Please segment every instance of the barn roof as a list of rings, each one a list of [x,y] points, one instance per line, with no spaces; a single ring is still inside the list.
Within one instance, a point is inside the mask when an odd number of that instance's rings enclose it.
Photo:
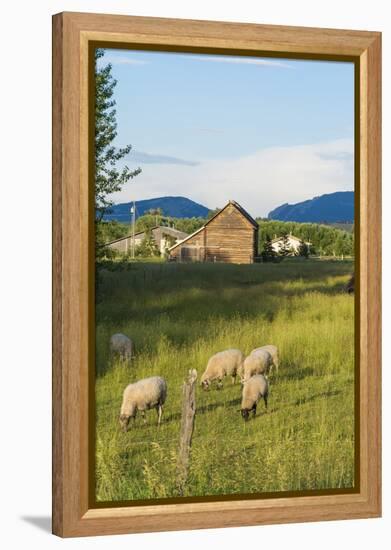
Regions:
[[[194,232],[186,237],[182,240],[178,242],[168,249],[170,251],[177,247],[181,245],[195,235],[200,232],[218,216],[230,205],[234,205],[239,212],[256,228],[259,228],[258,224],[239,203],[233,200],[229,200],[227,204],[209,219],[204,225]]]
[[[200,232],[204,229],[206,224],[205,224],[197,230],[183,239],[179,241],[168,249],[170,251],[182,244]]]
[[[223,212],[230,205],[234,205],[239,212],[256,228],[258,228],[258,224],[255,220],[240,204],[233,200],[229,200],[227,204],[220,210],[209,219],[205,224],[205,226],[209,224],[212,220]]]

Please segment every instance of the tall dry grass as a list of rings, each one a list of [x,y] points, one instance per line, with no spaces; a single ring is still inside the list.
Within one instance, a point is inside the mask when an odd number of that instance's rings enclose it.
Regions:
[[[190,496],[351,487],[354,482],[354,299],[342,291],[353,267],[352,262],[288,260],[281,263],[243,266],[210,264],[133,264],[128,271],[104,271],[101,275],[100,295],[96,318],[96,401],[97,415],[96,438],[96,494],[99,501],[176,497],[176,465],[180,420],[182,382],[189,368],[196,368],[200,376],[210,356],[220,350],[235,347],[246,353],[262,344],[273,343],[280,348],[281,363],[279,375],[272,376],[268,415],[260,404],[256,420],[244,423],[240,416],[241,387],[227,379],[222,390],[197,391],[197,412],[186,495]],[[147,426],[138,417],[135,427],[125,434],[119,431],[118,416],[124,387],[131,382],[150,375],[164,375],[168,384],[168,395],[162,426],[157,430],[155,411],[147,412]],[[108,345],[110,334],[121,331],[134,339],[137,355],[129,367],[111,362]]]

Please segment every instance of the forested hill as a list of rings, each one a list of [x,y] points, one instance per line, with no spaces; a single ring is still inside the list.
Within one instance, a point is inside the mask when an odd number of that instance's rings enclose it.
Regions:
[[[271,211],[268,215],[268,219],[287,221],[328,223],[343,222],[353,223],[354,217],[354,191],[346,191],[327,194],[308,200],[294,204],[284,204]]]
[[[177,218],[207,217],[209,210],[208,208],[185,197],[171,197],[169,196],[156,198],[136,201],[136,214],[138,218],[150,210],[160,210],[162,215]],[[130,211],[132,203],[128,202],[114,205],[110,208],[110,212],[104,215],[104,221],[116,221],[124,223],[130,223],[131,216]]]

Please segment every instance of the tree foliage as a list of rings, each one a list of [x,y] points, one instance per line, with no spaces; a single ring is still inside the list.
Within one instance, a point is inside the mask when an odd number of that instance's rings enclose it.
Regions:
[[[95,206],[97,223],[102,220],[104,213],[108,211],[113,204],[109,197],[112,193],[120,191],[124,184],[141,172],[140,168],[132,171],[125,165],[121,170],[117,166],[118,162],[129,154],[131,150],[131,144],[121,148],[116,148],[113,143],[117,135],[116,103],[113,97],[115,87],[117,82],[112,75],[112,65],[109,63],[103,66],[98,65],[98,60],[104,56],[104,50],[97,48],[95,52]]]
[[[212,218],[214,216],[219,212],[220,212],[221,208],[216,207],[215,209],[209,211],[206,217],[206,220],[208,220]]]
[[[159,214],[155,214],[147,213],[137,218],[136,219],[135,228],[137,232],[147,231],[152,229],[154,227],[162,225],[166,225],[164,218]]]
[[[160,252],[152,233],[149,229],[146,233],[144,238],[140,245],[136,246],[135,251],[136,256],[141,257],[156,257],[160,255]]]
[[[307,244],[302,240],[301,239],[299,247],[297,251],[297,255],[301,257],[308,258],[309,256],[309,248]]]
[[[276,253],[272,245],[272,241],[269,235],[267,234],[266,234],[264,243],[263,244],[263,248],[261,252],[262,260],[265,262],[272,261],[276,258]]]
[[[292,254],[292,250],[290,245],[289,242],[288,236],[285,232],[282,237],[282,241],[281,246],[278,253],[280,257],[285,257]]]
[[[259,250],[263,250],[264,243],[268,234],[273,238],[280,237],[284,234],[291,234],[304,241],[310,244],[310,254],[322,256],[349,256],[354,255],[354,237],[353,233],[330,225],[311,223],[287,222],[272,220],[256,219],[260,227],[259,236]]]
[[[188,234],[192,233],[204,225],[206,219],[198,217],[186,218],[176,218],[164,215],[160,213],[145,213],[145,214],[136,219],[136,231],[144,231],[152,228],[156,226],[160,226],[171,227]]]
[[[178,230],[184,232],[188,234],[192,234],[203,226],[207,222],[206,218],[198,217],[194,217],[190,218],[172,218],[173,223],[173,227]]]

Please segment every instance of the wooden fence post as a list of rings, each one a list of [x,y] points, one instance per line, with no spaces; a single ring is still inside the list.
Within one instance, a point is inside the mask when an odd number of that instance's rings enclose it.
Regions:
[[[195,369],[191,369],[183,385],[183,394],[181,421],[180,438],[179,450],[177,468],[178,474],[177,481],[178,491],[180,496],[183,496],[184,490],[188,475],[191,443],[194,426],[194,421],[196,409],[195,402],[195,384],[197,377],[197,372]]]

